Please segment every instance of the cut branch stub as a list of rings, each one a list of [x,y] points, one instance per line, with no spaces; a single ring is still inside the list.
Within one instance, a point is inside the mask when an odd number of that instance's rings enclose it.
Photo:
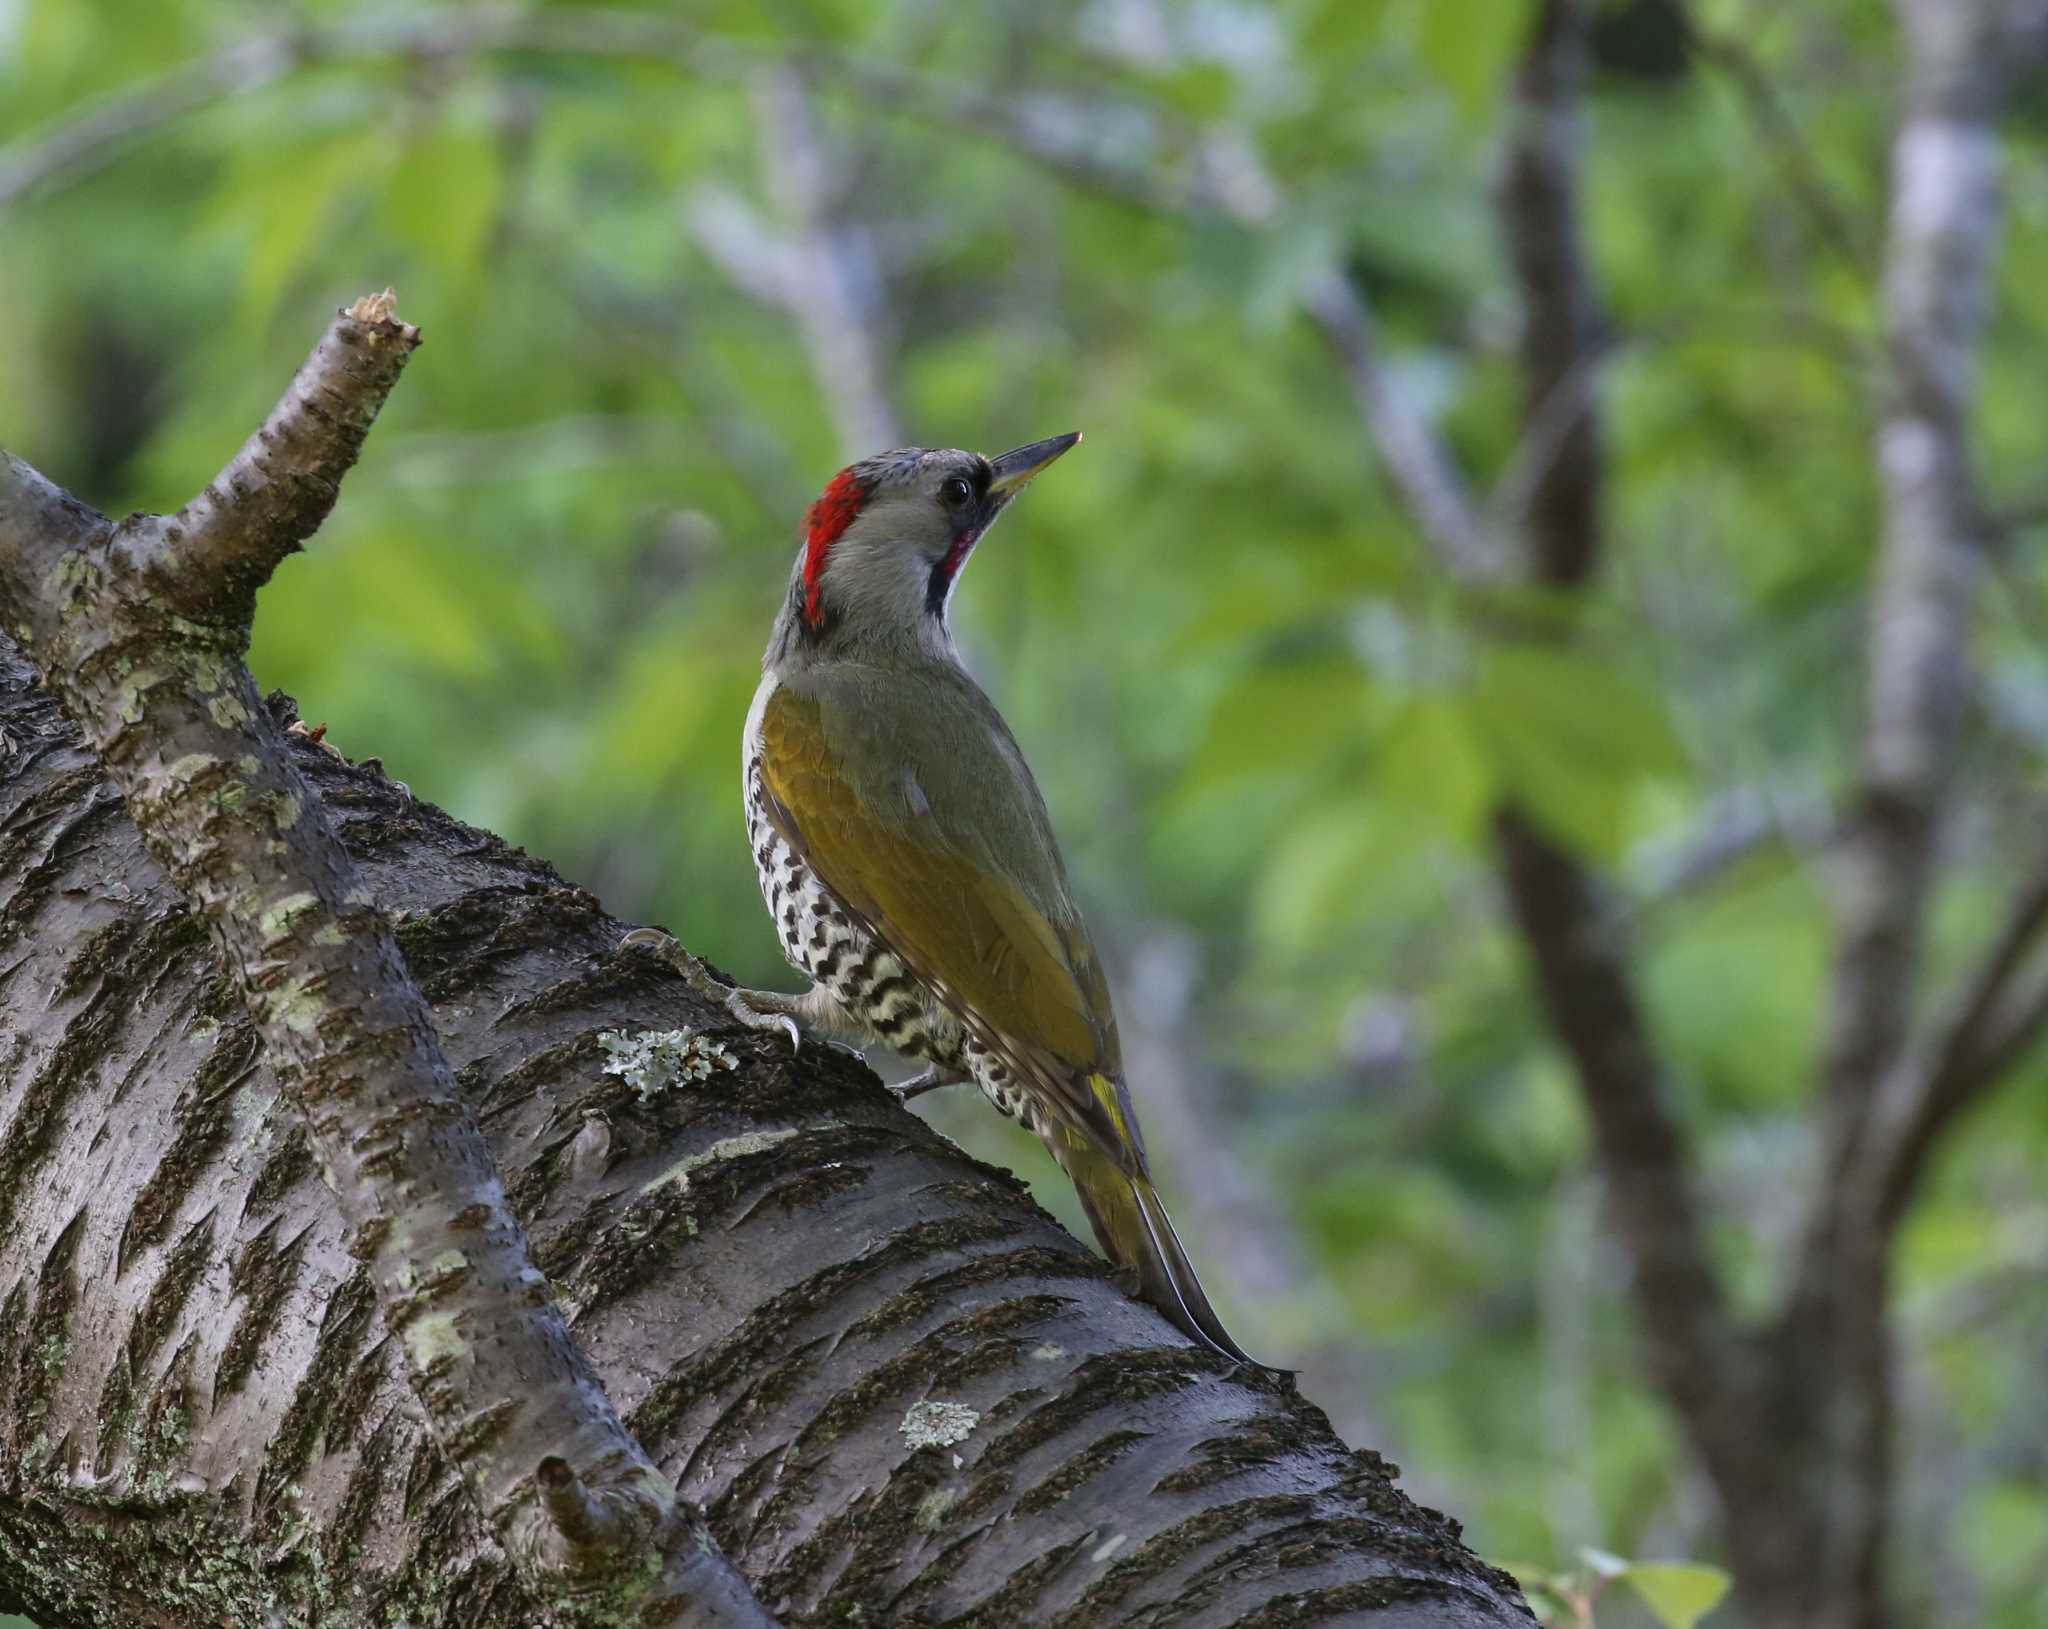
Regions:
[[[154,547],[146,553],[154,591],[189,616],[247,630],[255,594],[283,559],[301,547],[332,509],[343,476],[354,463],[387,394],[420,339],[419,329],[395,318],[395,297],[387,290],[358,300],[329,327],[272,413],[204,491],[159,525],[149,516]]]
[[[445,1457],[460,1470],[536,1594],[566,1621],[762,1625],[772,1622],[622,1424],[547,1290],[479,1131],[454,1091],[449,1065],[391,932],[261,704],[243,660],[255,591],[319,523],[419,337],[384,294],[338,314],[276,409],[208,489],[172,519],[139,515],[114,527],[11,458],[0,464],[0,582],[9,621],[119,787],[146,842],[207,923],[293,1093]]]

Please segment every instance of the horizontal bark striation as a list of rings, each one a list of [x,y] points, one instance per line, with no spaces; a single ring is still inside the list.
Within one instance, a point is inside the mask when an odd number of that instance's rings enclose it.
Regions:
[[[1526,1622],[1513,1587],[1462,1549],[1454,1523],[1407,1502],[1376,1455],[1348,1451],[1291,1387],[1195,1351],[1035,1206],[1015,1179],[976,1164],[892,1101],[862,1065],[834,1051],[731,1030],[658,963],[615,950],[623,927],[548,867],[308,743],[299,756],[400,940],[543,1265],[614,1400],[666,1473],[707,1509],[720,1542],[786,1622],[1131,1625]],[[231,988],[86,753],[10,647],[0,647],[0,1041],[7,1061],[0,1116],[0,1601],[56,1625],[290,1621],[318,1625],[524,1623],[533,1616],[494,1540],[426,1437],[359,1263]],[[740,1069],[641,1100],[603,1067],[598,1032],[707,1025],[740,1057]],[[919,1402],[962,1404],[975,1418],[960,1441],[915,1447],[903,1426]]]

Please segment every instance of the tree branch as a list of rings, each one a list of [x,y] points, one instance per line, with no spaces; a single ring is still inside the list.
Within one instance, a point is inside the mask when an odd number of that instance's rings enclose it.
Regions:
[[[1774,150],[1786,185],[1811,224],[1816,235],[1844,260],[1862,266],[1870,249],[1866,233],[1830,189],[1814,153],[1768,72],[1744,42],[1730,34],[1701,28],[1695,18],[1685,18],[1687,44],[1702,59],[1730,79],[1766,146]]]
[[[2048,855],[2043,855],[2014,898],[2004,924],[1939,1026],[1931,1058],[1925,1065],[1900,1069],[1891,1076],[1874,1110],[1871,1137],[1876,1188],[1874,1209],[1880,1228],[1888,1233],[1902,1219],[1940,1137],[2034,1044],[2048,1018],[2048,982],[2032,994],[2011,1000],[2011,989],[2048,927]]]
[[[1494,822],[1500,868],[1549,1023],[1570,1058],[1593,1129],[1620,1242],[1630,1256],[1639,1330],[1653,1375],[1723,1488],[1733,1486],[1746,1453],[1743,1432],[1747,1370],[1723,1289],[1709,1259],[1683,1131],[1671,1111],[1649,1027],[1632,987],[1619,917],[1582,861],[1512,807]],[[1565,590],[1586,585],[1601,563],[1605,460],[1596,375],[1602,328],[1581,241],[1578,201],[1580,97],[1588,18],[1580,0],[1543,0],[1516,75],[1508,138],[1495,200],[1523,304],[1524,437],[1553,450],[1531,466],[1520,508],[1526,572],[1534,582]]]
[[[838,214],[836,156],[819,135],[815,102],[804,74],[782,64],[757,72],[751,84],[764,183],[788,220],[788,237],[777,236],[738,195],[725,188],[704,188],[691,202],[689,217],[699,243],[743,291],[787,315],[800,335],[845,456],[853,457],[901,443],[902,429],[887,387],[887,346],[881,330],[884,305],[871,241]]]
[[[1550,1027],[1570,1059],[1591,1124],[1618,1240],[1630,1258],[1638,1327],[1651,1370],[1719,1480],[1744,1455],[1740,1442],[1743,1360],[1720,1282],[1710,1262],[1684,1134],[1670,1110],[1646,1020],[1627,975],[1627,958],[1614,911],[1577,858],[1512,809],[1495,822],[1495,838],[1508,899]]]
[[[1888,1297],[1891,1234],[1939,1132],[1977,1090],[1953,1035],[1937,1040],[1931,1066],[1914,1033],[1925,925],[1965,690],[1970,620],[1988,532],[1971,465],[1970,434],[1979,347],[1990,316],[1992,270],[2002,214],[1996,117],[2023,19],[2041,0],[1894,0],[1906,47],[1908,91],[1894,140],[1884,286],[1888,367],[1875,450],[1883,514],[1867,643],[1862,758],[1843,828],[1834,880],[1835,935],[1821,1064],[1817,1167],[1810,1212],[1779,1329],[1780,1405],[1799,1422],[1803,1453],[1824,1469],[1804,1554],[1786,1558],[1813,1603],[1833,1603],[1843,1622],[1880,1614],[1892,1485],[1895,1393]],[[1962,1014],[2011,976],[2002,965],[2032,933],[2021,911],[2010,947],[1996,944]]]
[[[389,291],[362,299],[327,329],[270,415],[208,486],[161,527],[149,563],[155,589],[190,616],[244,628],[253,614],[255,593],[281,563],[324,522],[404,361],[418,342],[417,330],[394,322],[395,301]]]
[[[1002,144],[1082,186],[1165,213],[1207,208],[1235,216],[1260,206],[1258,184],[1233,173],[1228,152],[1212,152],[1194,132],[1176,125],[1175,132],[1196,161],[1188,173],[1168,179],[1099,154],[1072,107],[1036,116],[1012,97],[969,86],[936,83],[926,76],[817,47],[796,50],[706,33],[686,22],[657,13],[590,7],[568,12],[452,7],[358,17],[282,30],[206,55],[110,95],[88,114],[65,118],[0,150],[0,208],[101,169],[153,133],[225,99],[258,92],[305,68],[399,57],[437,64],[497,53],[667,64],[681,73],[732,77],[775,65],[829,75],[880,106],[910,113],[927,122]]]
[[[335,22],[296,26],[243,41],[116,91],[86,115],[62,118],[0,150],[0,209],[57,184],[73,182],[106,166],[151,134],[220,101],[261,91],[299,70],[335,63],[405,57],[425,62],[452,61],[494,52],[666,62],[688,72],[731,72],[762,53],[741,43],[709,38],[684,22],[657,14],[592,8],[566,13],[473,7],[347,17]]]
[[[1541,426],[1545,451],[1517,504],[1523,509],[1528,571],[1534,580],[1550,587],[1573,588],[1587,582],[1597,567],[1601,542],[1599,509],[1605,474],[1596,371],[1602,348],[1602,323],[1580,240],[1578,192],[1582,139],[1580,97],[1586,54],[1586,18],[1579,0],[1543,0],[1516,74],[1503,162],[1496,185],[1496,205],[1522,301],[1521,355],[1525,422],[1534,441]]]
[[[1457,1544],[1453,1523],[1406,1502],[1375,1455],[1348,1451],[1295,1388],[1202,1355],[1031,1201],[1021,1181],[965,1158],[840,1052],[744,1032],[652,959],[619,951],[625,925],[541,861],[414,799],[386,776],[287,733],[293,762],[337,824],[367,889],[398,937],[537,1257],[620,1411],[663,1473],[710,1515],[722,1548],[779,1610],[807,1622],[936,1622],[1097,1629],[1140,1623],[1527,1624],[1513,1586]],[[0,1075],[0,1603],[65,1629],[127,1629],[139,1623],[325,1623],[340,1598],[364,1621],[497,1629],[543,1620],[413,1401],[401,1345],[380,1328],[369,1278],[264,1050],[196,922],[53,700],[0,638],[0,1016],[8,1065]],[[727,1042],[735,1066],[705,1079],[612,1071],[616,1046],[701,1037]],[[965,1438],[941,1446],[910,1430],[929,1398]]]
[[[1871,1179],[1869,1164],[1897,1157],[1871,1138],[1876,1098],[1893,1072],[1910,1068],[1910,1030],[1936,840],[1965,690],[1969,621],[1985,538],[1984,513],[1971,465],[1970,434],[1978,352],[1989,316],[1991,270],[2001,223],[2000,152],[1994,126],[2017,22],[2036,0],[1897,0],[1911,64],[1907,107],[1894,139],[1885,290],[1890,376],[1875,450],[1885,511],[1866,654],[1866,711],[1860,772],[1838,857],[1836,932],[1823,1063],[1822,1183],[1802,1277],[1816,1284],[1830,1275],[1835,1245],[1869,1219],[1839,1212],[1899,1183]],[[1929,1091],[1946,1103],[1960,1075],[1938,1067]],[[1950,1114],[1910,1116],[1930,1130]]]
[[[393,936],[258,698],[243,659],[255,590],[318,523],[418,339],[381,295],[338,315],[268,421],[201,497],[172,519],[140,515],[115,526],[62,499],[15,459],[0,471],[0,580],[16,628],[48,682],[93,744],[154,852],[205,918],[272,1054],[282,1063],[317,1154],[444,1455],[457,1466],[536,1594],[570,1622],[617,1622],[767,1626],[771,1621],[619,1419],[548,1291],[477,1127],[454,1090],[448,1061]],[[543,1496],[536,1473],[560,1463],[605,1518],[562,1522],[563,1495]]]
[[[1468,584],[1498,580],[1505,570],[1498,551],[1484,534],[1455,462],[1436,434],[1394,387],[1384,363],[1372,314],[1364,297],[1337,267],[1314,276],[1304,293],[1304,305],[1345,372],[1355,402],[1399,498],[1423,536],[1455,579]]]

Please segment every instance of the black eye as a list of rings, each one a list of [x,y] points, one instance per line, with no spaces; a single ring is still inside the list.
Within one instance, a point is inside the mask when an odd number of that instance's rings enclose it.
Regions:
[[[957,507],[967,502],[971,496],[972,490],[968,481],[959,477],[953,477],[944,482],[941,488],[941,496],[948,505]]]

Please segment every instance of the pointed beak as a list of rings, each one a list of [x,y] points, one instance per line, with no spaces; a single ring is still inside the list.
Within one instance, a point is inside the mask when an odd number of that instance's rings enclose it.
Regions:
[[[989,498],[1005,503],[1016,495],[1031,479],[1082,440],[1081,432],[1073,432],[1020,446],[991,460],[992,479],[989,488]]]

